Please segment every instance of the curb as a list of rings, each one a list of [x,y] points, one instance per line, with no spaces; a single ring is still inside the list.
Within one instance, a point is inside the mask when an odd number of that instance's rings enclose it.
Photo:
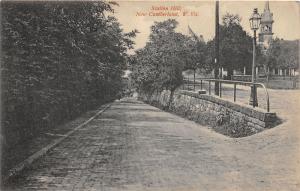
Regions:
[[[9,170],[8,176],[4,177],[2,181],[3,183],[5,182],[12,177],[16,176],[17,175],[24,169],[28,167],[36,160],[46,154],[46,153],[57,145],[72,134],[79,129],[85,126],[86,125],[102,113],[106,110],[111,106],[111,103],[109,103],[101,106],[100,108],[104,108],[99,111],[93,116],[78,126],[74,128],[74,129],[63,135],[64,136],[57,139],[56,139],[50,144],[40,150],[36,152],[32,155],[28,157],[28,158],[21,162],[13,168]]]

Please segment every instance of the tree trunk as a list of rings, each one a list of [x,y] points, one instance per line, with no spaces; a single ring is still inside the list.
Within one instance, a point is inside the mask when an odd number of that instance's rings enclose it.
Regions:
[[[270,69],[271,68],[267,67],[266,78],[267,78],[266,81],[267,79],[267,83],[268,85],[270,74]]]
[[[167,108],[169,110],[171,105],[173,101],[175,89],[171,89],[170,91],[171,91],[169,99],[167,106],[166,110]]]
[[[228,68],[227,75],[227,79],[230,80],[232,79],[233,73],[233,68],[229,67]]]
[[[195,77],[196,69],[194,69],[194,74],[193,78],[194,76],[193,83],[193,88],[195,92]]]

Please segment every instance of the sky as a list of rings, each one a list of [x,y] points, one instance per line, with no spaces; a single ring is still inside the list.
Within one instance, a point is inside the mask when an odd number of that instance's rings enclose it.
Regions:
[[[163,21],[169,18],[173,18],[177,20],[179,24],[176,30],[184,34],[188,34],[188,24],[197,35],[203,35],[205,41],[211,40],[214,36],[215,30],[215,1],[117,1],[119,5],[114,7],[115,12],[114,15],[122,25],[124,32],[128,32],[136,28],[140,32],[135,39],[135,49],[144,47],[148,39],[150,32],[150,26],[154,24],[155,21]],[[291,40],[300,39],[300,2],[292,1],[270,1],[269,3],[271,12],[273,12],[273,20],[274,18],[273,29],[274,37],[278,37],[287,40]],[[265,5],[265,1],[220,1],[220,24],[222,16],[226,14],[226,13],[237,14],[242,18],[241,22],[242,28],[252,36],[253,32],[250,28],[249,20],[254,8],[258,8],[259,13],[263,12]],[[178,14],[178,16],[165,16],[167,15],[154,16],[153,13],[160,13],[167,14],[168,12],[172,14]],[[187,15],[183,16],[184,12]]]

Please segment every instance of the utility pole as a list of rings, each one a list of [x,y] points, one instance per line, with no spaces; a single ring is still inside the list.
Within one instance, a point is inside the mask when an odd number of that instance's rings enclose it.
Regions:
[[[219,78],[219,0],[216,0],[215,18],[215,56],[214,63],[215,61],[214,74],[214,78],[217,79]],[[216,81],[215,84],[215,95],[219,95],[219,82]]]

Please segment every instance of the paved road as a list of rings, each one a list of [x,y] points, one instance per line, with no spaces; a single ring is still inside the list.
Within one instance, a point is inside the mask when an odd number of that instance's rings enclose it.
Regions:
[[[232,139],[216,133],[209,129],[169,113],[164,112],[156,108],[132,99],[125,99],[113,103],[111,107],[100,116],[65,140],[45,156],[33,164],[31,169],[25,171],[7,188],[14,190],[97,190],[105,191],[125,190],[176,190],[216,190],[241,190],[245,191],[266,190],[275,191],[300,190],[299,134],[296,117],[292,120],[277,127],[252,136],[238,139]]]

